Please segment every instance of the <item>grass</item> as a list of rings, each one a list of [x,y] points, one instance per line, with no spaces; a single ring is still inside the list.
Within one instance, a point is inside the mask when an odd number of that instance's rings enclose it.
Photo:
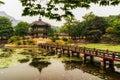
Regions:
[[[120,52],[120,45],[107,44],[96,43],[92,43],[84,44],[80,43],[79,46],[81,47],[94,48],[98,49],[107,50],[107,49],[111,51],[113,51]]]

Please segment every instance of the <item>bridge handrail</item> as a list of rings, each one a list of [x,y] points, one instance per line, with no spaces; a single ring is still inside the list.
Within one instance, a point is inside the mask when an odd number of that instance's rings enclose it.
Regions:
[[[89,48],[76,46],[68,45],[52,44],[45,43],[41,43],[37,46],[45,47],[49,46],[50,47],[55,47],[67,49],[69,50],[82,52],[87,53],[93,55],[100,56],[113,58],[114,59],[115,58],[120,59],[120,52],[109,51],[107,48],[107,50],[103,50],[94,48]]]

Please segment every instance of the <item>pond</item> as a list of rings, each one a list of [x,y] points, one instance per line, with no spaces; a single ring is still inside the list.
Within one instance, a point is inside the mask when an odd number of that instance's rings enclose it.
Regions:
[[[118,72],[109,72],[101,70],[98,66],[96,66],[89,64],[83,64],[82,61],[75,58],[70,58],[63,56],[59,58],[55,55],[52,55],[46,56],[41,55],[36,57],[30,58],[30,60],[28,61],[26,61],[25,56],[23,60],[21,60],[21,58],[17,61],[21,61],[25,63],[20,63],[19,64],[6,67],[0,69],[0,80],[119,80],[120,78],[120,73]],[[10,63],[13,64],[11,63],[16,62],[14,61]],[[26,56],[25,53],[24,55]],[[118,67],[117,69],[119,70]],[[12,57],[13,59],[13,56]],[[24,61],[25,59],[25,62]]]

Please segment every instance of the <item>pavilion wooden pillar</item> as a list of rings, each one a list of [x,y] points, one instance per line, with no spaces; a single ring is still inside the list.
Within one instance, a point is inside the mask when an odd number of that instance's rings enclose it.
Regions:
[[[31,29],[30,34],[31,32],[31,36],[35,37],[39,37],[46,38],[48,35],[49,30],[48,32],[50,25],[49,24],[44,22],[40,19],[39,20],[34,22],[30,24]]]

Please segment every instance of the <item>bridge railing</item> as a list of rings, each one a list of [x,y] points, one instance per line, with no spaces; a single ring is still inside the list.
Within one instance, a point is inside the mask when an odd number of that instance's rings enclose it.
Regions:
[[[94,55],[101,57],[110,58],[112,58],[115,59],[113,58],[117,59],[115,58],[120,59],[120,52],[115,52],[107,50],[103,50],[99,49],[91,48],[80,47],[76,46],[66,45],[52,44],[41,43],[41,44],[38,45],[43,48],[48,47],[62,48],[68,50],[79,52],[83,53],[83,51],[86,55],[87,54],[95,56]]]
[[[116,58],[120,59],[120,52],[114,52],[115,56],[115,58]]]

